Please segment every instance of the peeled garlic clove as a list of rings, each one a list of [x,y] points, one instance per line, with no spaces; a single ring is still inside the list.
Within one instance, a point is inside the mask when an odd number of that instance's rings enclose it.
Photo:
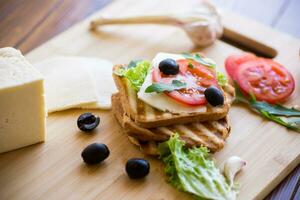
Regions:
[[[233,182],[236,175],[246,164],[246,162],[239,157],[237,156],[233,156],[231,157],[225,161],[224,166],[223,172],[225,177],[226,177],[231,187],[233,184]]]

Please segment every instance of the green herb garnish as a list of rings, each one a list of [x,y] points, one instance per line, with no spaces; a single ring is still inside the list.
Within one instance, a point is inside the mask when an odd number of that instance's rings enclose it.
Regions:
[[[188,66],[190,69],[194,69],[194,65],[190,62],[189,61]]]
[[[228,80],[226,76],[221,72],[217,71],[217,80],[219,85],[222,86],[226,86],[224,85],[228,84]]]
[[[250,108],[256,111],[264,117],[281,125],[287,127],[287,128],[295,131],[300,132],[300,111],[293,108],[288,108],[278,104],[273,105],[265,102],[259,101],[256,100],[253,94],[248,98],[242,93],[238,85],[236,84],[235,83],[236,97],[235,101],[244,103],[250,106]]]
[[[127,68],[131,68],[136,67],[138,63],[144,61],[142,60],[133,60],[131,61],[130,61],[127,67]]]
[[[200,63],[200,64],[205,65],[205,66],[214,68],[216,67],[216,63],[212,60],[208,58],[202,56],[198,53],[194,54],[186,53],[181,54],[187,59],[193,60]]]
[[[184,142],[180,140],[178,134],[174,134],[176,135],[171,136],[169,140],[159,145],[160,159],[162,159],[166,166],[165,171],[168,177],[168,182],[178,189],[192,194],[197,200],[204,199],[217,199],[221,200],[226,199],[236,199],[237,191],[236,185],[231,187],[225,178],[220,171],[215,165],[213,161],[209,156],[209,150],[205,147],[200,147],[188,148],[190,149],[184,147]]]
[[[158,92],[156,93],[166,92],[164,91],[170,92],[181,89],[186,88],[186,83],[182,82],[178,80],[173,80],[171,84],[163,83],[154,83],[147,87],[145,91],[147,93]]]
[[[128,65],[127,67],[121,67],[114,71],[115,74],[119,76],[126,77],[134,90],[139,91],[144,81],[150,67],[150,63],[149,61],[137,60],[135,61],[131,61]]]

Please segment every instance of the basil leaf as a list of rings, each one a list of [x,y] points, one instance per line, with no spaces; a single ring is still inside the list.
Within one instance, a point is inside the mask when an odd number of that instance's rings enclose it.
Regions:
[[[185,52],[186,53],[182,53],[183,57],[185,57],[187,59],[193,60],[199,63],[208,67],[214,68],[216,67],[216,63],[212,60],[208,58],[206,58],[202,56],[198,53],[194,54],[192,54]]]
[[[190,69],[194,69],[194,65],[190,62],[189,61],[188,66]]]
[[[300,119],[299,117],[300,111],[297,110],[293,108],[288,108],[278,104],[274,105],[259,101],[252,97],[250,101],[241,91],[238,85],[235,82],[236,98],[235,102],[240,102],[248,104],[250,108],[256,111],[261,114],[265,118],[270,120],[287,128],[295,131],[300,132]],[[299,118],[296,118],[284,120],[284,118],[294,117],[296,116]],[[278,117],[281,116],[283,117]]]
[[[288,128],[289,129],[299,132],[300,132],[300,128],[298,123],[297,125],[295,122],[292,122],[286,121],[279,117],[271,114],[266,111],[262,110],[258,110],[262,115],[263,116],[268,119]]]
[[[291,118],[293,119],[289,119],[288,122],[290,124],[294,127],[298,128],[299,130],[300,128],[300,119],[298,118]]]
[[[252,105],[255,109],[267,111],[270,114],[277,116],[285,116],[289,117],[294,116],[300,116],[300,111],[293,108],[288,108],[278,104],[274,105],[269,104],[265,102],[255,101],[257,102],[253,102]]]
[[[166,91],[171,92],[176,90],[180,90],[181,89],[186,88],[186,83],[182,82],[178,80],[174,80],[173,79],[172,84],[162,83],[154,83],[146,88],[145,92],[148,93],[156,92],[159,93]]]

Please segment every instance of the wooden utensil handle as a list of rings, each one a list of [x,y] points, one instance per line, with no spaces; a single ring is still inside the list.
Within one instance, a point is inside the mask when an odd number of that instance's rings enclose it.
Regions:
[[[104,25],[123,24],[159,24],[170,25],[174,25],[178,23],[176,19],[170,16],[160,15],[156,15],[154,16],[139,16],[135,17],[115,18],[111,18],[103,17],[96,20],[93,20],[91,23],[91,28],[93,29],[99,26]]]

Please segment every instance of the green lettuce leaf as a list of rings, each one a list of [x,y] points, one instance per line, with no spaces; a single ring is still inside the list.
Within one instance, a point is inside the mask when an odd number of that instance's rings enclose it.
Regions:
[[[162,159],[166,166],[165,171],[168,177],[168,181],[175,187],[180,190],[190,193],[194,195],[196,199],[216,199],[220,200],[225,199],[236,199],[237,191],[236,187],[231,187],[226,180],[209,156],[209,152],[207,148],[203,147],[193,148],[188,149],[184,147],[184,142],[180,140],[178,134],[176,134],[167,141],[159,145],[160,159]]]
[[[150,67],[150,62],[145,60],[137,60],[135,61],[131,61],[127,67],[122,67],[117,70],[114,71],[115,74],[119,76],[121,76],[127,78],[131,85],[134,90],[139,91],[144,81]]]
[[[228,84],[228,80],[226,76],[226,75],[221,72],[217,71],[217,80],[219,85],[222,86],[226,86],[224,85]]]

